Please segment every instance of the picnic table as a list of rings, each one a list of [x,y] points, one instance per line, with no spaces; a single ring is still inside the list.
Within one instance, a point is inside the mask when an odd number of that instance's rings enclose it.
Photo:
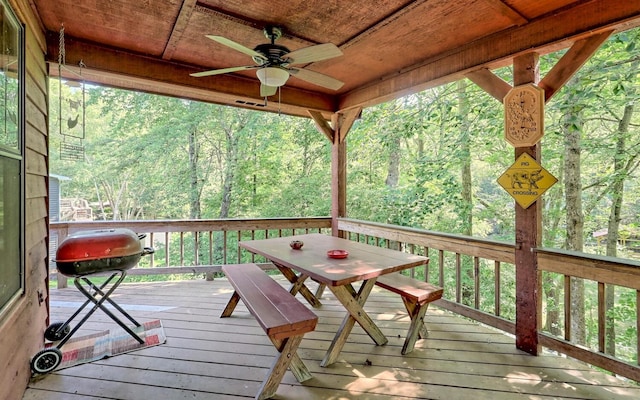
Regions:
[[[379,247],[322,234],[306,234],[286,237],[246,241],[240,241],[239,246],[253,253],[261,255],[270,260],[291,283],[290,293],[295,294],[299,293],[314,307],[322,306],[320,301],[305,284],[307,280],[311,279],[329,288],[334,295],[344,307],[347,313],[326,354],[321,363],[323,367],[333,364],[337,359],[353,327],[357,323],[362,327],[377,345],[384,345],[389,341],[363,308],[378,277],[422,265],[428,262],[427,257]],[[332,250],[342,250],[349,254],[344,258],[330,258],[327,253]],[[299,249],[292,249],[289,245],[292,240],[302,241],[304,245]],[[362,282],[357,290],[352,284]]]

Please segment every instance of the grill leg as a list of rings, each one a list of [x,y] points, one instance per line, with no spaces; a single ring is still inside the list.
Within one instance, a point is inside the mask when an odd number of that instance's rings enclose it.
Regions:
[[[118,318],[108,309],[103,305],[106,300],[137,326],[141,325],[127,313],[118,305],[109,298],[109,297],[113,292],[122,282],[126,276],[126,271],[117,271],[109,278],[108,282],[114,277],[119,274],[120,276],[114,284],[105,292],[104,292],[94,284],[87,277],[77,278],[73,281],[75,285],[90,301],[94,303],[94,307],[86,315],[75,329],[77,329],[83,323],[99,308],[142,345],[145,341],[136,333]],[[83,286],[80,279],[89,285],[96,292],[92,294]],[[101,295],[100,299],[96,298]]]
[[[123,315],[129,319],[137,327],[143,326],[137,321],[128,313],[114,301],[109,297],[105,297],[105,294],[102,290],[106,285],[116,274],[115,272],[106,283],[98,287],[86,277],[82,278],[85,283],[95,291],[90,297],[97,298],[98,293],[101,296],[115,308]],[[117,286],[126,276],[126,272],[122,270],[123,277],[118,281]],[[100,306],[101,309],[105,310],[104,306]],[[91,300],[87,300],[87,302],[91,302]]]
[[[99,287],[90,282],[92,288],[95,292],[87,294],[87,291],[82,288],[78,288],[88,299],[77,309],[71,317],[58,328],[57,332],[63,332],[66,327],[91,303],[96,301],[95,299],[98,294],[105,295],[101,290],[111,283],[118,273],[114,273]],[[72,330],[57,343],[56,347],[60,348],[71,338],[96,310],[98,307],[94,305],[94,308],[88,312]],[[81,284],[77,281],[81,278],[76,278],[74,281],[76,287]]]

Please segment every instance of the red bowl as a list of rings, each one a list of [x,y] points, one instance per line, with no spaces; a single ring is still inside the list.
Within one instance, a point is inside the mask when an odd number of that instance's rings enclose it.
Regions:
[[[336,259],[343,259],[347,257],[349,253],[345,250],[336,249],[334,250],[329,250],[327,253],[328,257]]]

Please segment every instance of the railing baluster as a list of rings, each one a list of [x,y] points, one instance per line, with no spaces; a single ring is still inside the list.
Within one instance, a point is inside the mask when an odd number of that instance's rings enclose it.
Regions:
[[[185,232],[181,231],[179,236],[179,240],[180,248],[179,246],[180,251],[179,256],[180,254],[179,260],[180,258],[180,265],[184,265],[184,233]]]
[[[209,244],[208,248],[209,256],[209,260],[208,264],[211,265],[215,264],[214,263],[213,246],[213,231],[208,231],[208,236]]]
[[[461,303],[462,285],[461,262],[461,257],[460,253],[455,252],[455,261],[456,283],[456,292],[455,296],[456,300],[457,303]]]
[[[572,308],[571,297],[571,277],[568,275],[564,275],[564,313],[565,335],[565,340],[570,341],[571,339],[571,312]]]
[[[155,257],[155,253],[151,253],[149,257],[150,267],[151,268],[155,267],[154,266]],[[149,235],[150,247],[154,248],[154,234],[152,231]]]
[[[494,295],[495,297],[494,312],[496,316],[501,316],[501,263],[498,261],[494,261]]]
[[[444,251],[439,249],[438,252],[438,257],[439,277],[439,286],[444,287]]]
[[[474,307],[475,309],[479,309],[480,301],[480,261],[479,257],[474,257]]]
[[[165,232],[165,266],[168,267],[171,265],[170,262],[170,234],[169,232]]]
[[[425,263],[424,270],[425,282],[430,282],[430,277],[429,275],[430,271],[430,267],[429,269],[430,262],[426,264]],[[424,254],[427,257],[429,257],[429,247],[424,246],[426,247],[423,248]]]
[[[199,247],[200,243],[199,239],[200,233],[199,231],[195,231],[193,232],[194,238],[194,261],[195,265],[200,265],[199,258]]]
[[[598,349],[601,353],[605,353],[605,327],[606,323],[605,308],[605,297],[606,291],[605,284],[601,282],[598,282],[597,289],[598,302],[597,313],[597,321],[598,343]]]
[[[410,245],[409,243],[409,253],[411,254],[415,254],[415,245],[411,243]],[[410,276],[415,279],[415,268],[412,268],[410,272]]]

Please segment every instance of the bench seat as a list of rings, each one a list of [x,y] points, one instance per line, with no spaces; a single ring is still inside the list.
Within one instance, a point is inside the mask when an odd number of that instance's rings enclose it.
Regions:
[[[402,355],[412,352],[418,338],[426,338],[428,333],[424,323],[424,319],[429,303],[441,298],[443,294],[443,288],[396,273],[379,276],[376,285],[400,295],[405,305],[405,307],[411,319],[410,327],[402,349]]]
[[[267,399],[274,396],[287,368],[291,371],[300,383],[311,378],[311,374],[297,354],[297,349],[305,333],[312,331],[316,328],[318,317],[257,265],[252,264],[232,264],[222,266],[222,270],[235,291],[220,317],[230,317],[241,298],[249,312],[253,315],[265,332],[279,353],[270,369],[255,398],[260,399]]]

